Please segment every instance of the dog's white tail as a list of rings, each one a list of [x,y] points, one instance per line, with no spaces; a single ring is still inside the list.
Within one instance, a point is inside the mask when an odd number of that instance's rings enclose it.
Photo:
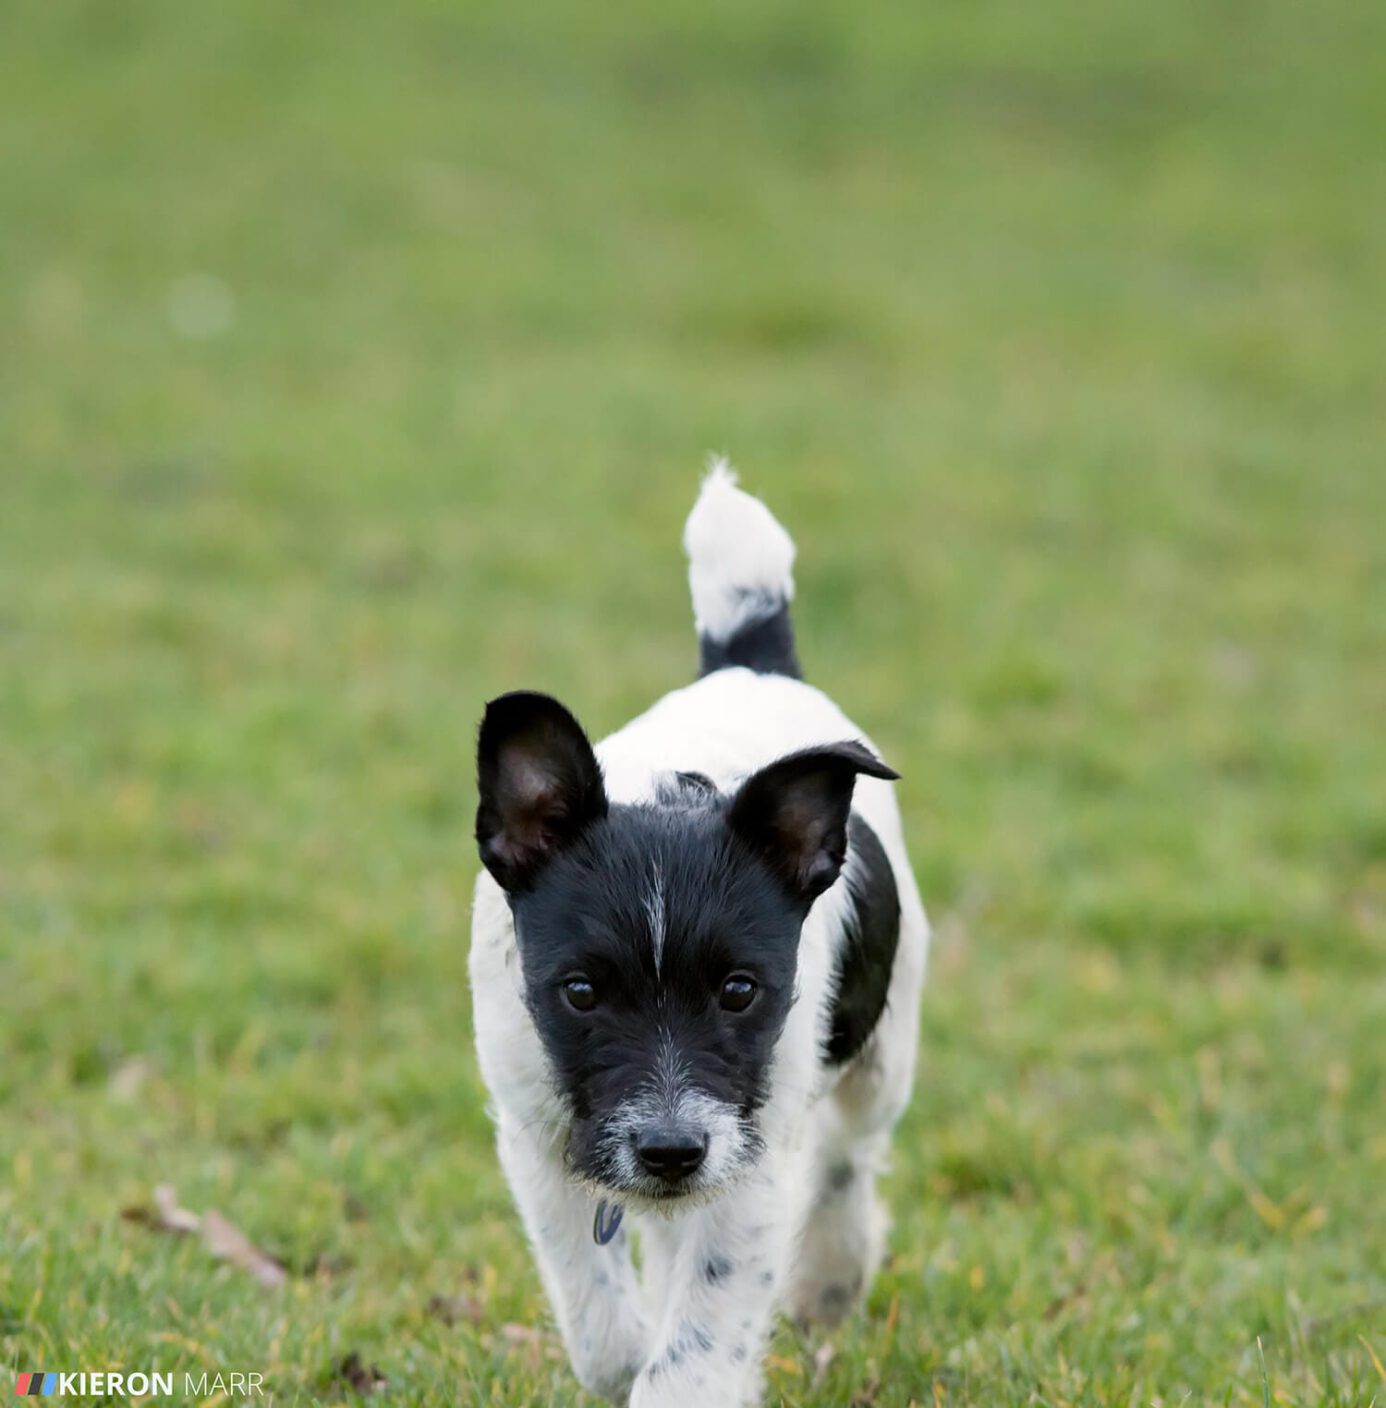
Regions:
[[[792,568],[796,547],[786,531],[761,501],[737,488],[736,476],[726,459],[715,458],[684,529],[684,546],[689,558],[689,579],[700,650],[700,675],[731,666],[800,677],[789,610],[794,591]]]

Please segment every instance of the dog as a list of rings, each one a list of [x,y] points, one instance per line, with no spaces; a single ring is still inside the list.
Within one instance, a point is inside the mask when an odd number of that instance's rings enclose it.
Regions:
[[[699,677],[594,746],[565,706],[544,693],[511,692],[488,703],[479,731],[477,839],[483,867],[475,892],[470,970],[480,1068],[492,1098],[499,1155],[578,1381],[591,1393],[637,1408],[740,1408],[760,1402],[763,1354],[780,1308],[806,1323],[835,1324],[860,1303],[883,1254],[886,1222],[876,1189],[892,1129],[911,1096],[929,929],[905,847],[890,767],[826,694],[802,681],[791,619],[793,543],[777,519],[717,460],[687,521],[684,538],[699,647]]]

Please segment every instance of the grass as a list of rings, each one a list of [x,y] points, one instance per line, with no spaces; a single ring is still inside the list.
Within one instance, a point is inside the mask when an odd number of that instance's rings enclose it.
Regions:
[[[0,301],[0,1359],[11,1368],[256,1370],[280,1403],[350,1401],[376,1365],[391,1402],[578,1406],[494,1159],[470,1041],[465,977],[473,725],[486,696],[518,684],[552,688],[602,732],[688,677],[693,651],[676,538],[705,452],[726,448],[798,537],[802,656],[899,765],[912,847],[937,929],[917,1098],[897,1140],[892,1263],[826,1365],[787,1328],[774,1346],[770,1401],[793,1405],[1362,1404],[1386,1401],[1386,430],[1381,419],[1386,283],[1386,11],[1363,5],[1139,3],[625,6],[121,4],[11,0],[0,17]],[[164,1181],[194,1210],[215,1206],[292,1271],[278,1290],[121,1214]]]

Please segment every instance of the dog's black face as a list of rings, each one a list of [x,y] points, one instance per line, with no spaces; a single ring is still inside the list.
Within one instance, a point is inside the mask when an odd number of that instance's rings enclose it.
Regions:
[[[511,899],[530,1011],[571,1118],[567,1155],[575,1175],[630,1203],[712,1193],[723,1187],[760,1152],[755,1116],[770,1093],[775,1049],[794,1000],[800,928],[814,898],[834,881],[842,866],[853,783],[858,772],[895,776],[859,743],[845,743],[792,755],[753,775],[730,797],[696,775],[671,775],[668,789],[652,804],[610,806],[590,743],[573,717],[547,695],[505,695],[489,705],[480,738],[477,835],[483,861]]]
[[[698,808],[614,807],[538,877],[532,892],[515,896],[513,903],[530,1009],[573,1116],[568,1155],[577,1174],[612,1190],[658,1197],[723,1183],[758,1150],[753,1117],[765,1098],[770,1061],[793,999],[802,913],[729,829],[724,808],[709,801]]]

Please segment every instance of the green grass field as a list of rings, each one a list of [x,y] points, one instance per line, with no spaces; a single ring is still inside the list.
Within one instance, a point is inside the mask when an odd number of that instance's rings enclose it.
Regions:
[[[725,449],[797,536],[801,654],[898,767],[913,851],[937,930],[917,1097],[897,1139],[892,1262],[830,1359],[786,1327],[776,1343],[767,1401],[797,1406],[1367,1404],[1386,1394],[1386,8],[1353,1],[879,5],[341,3],[328,7],[11,0],[0,16],[0,1391],[29,1369],[258,1371],[279,1403],[353,1401],[375,1365],[390,1403],[585,1405],[559,1350],[496,1163],[471,1046],[466,975],[474,725],[485,697],[521,684],[554,690],[602,733],[690,675],[694,652],[678,537],[706,452]],[[190,1209],[216,1208],[290,1269],[278,1289],[128,1216],[167,1181]]]

